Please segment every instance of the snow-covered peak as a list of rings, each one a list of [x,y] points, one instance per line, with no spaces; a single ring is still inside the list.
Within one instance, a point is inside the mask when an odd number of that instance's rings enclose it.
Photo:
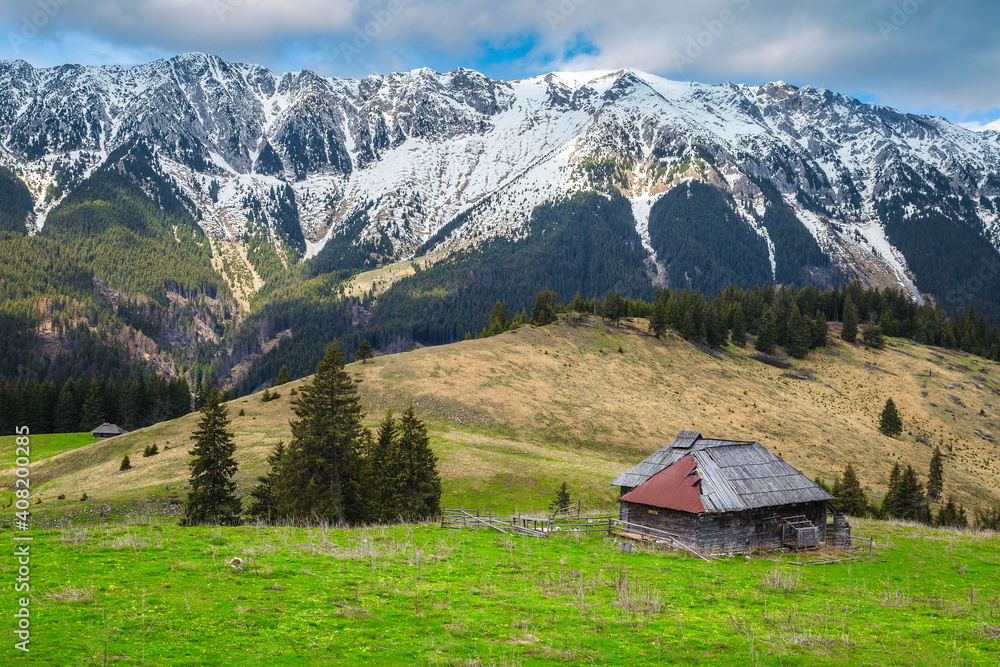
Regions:
[[[275,229],[300,224],[313,252],[363,212],[368,221],[357,241],[389,239],[394,257],[409,255],[463,213],[462,223],[434,243],[446,250],[500,235],[521,235],[532,209],[546,200],[589,188],[621,192],[631,199],[642,231],[655,200],[677,185],[699,178],[730,191],[754,230],[767,209],[761,186],[770,183],[836,264],[860,275],[891,275],[897,284],[907,284],[906,266],[881,234],[886,200],[900,195],[932,202],[945,215],[982,228],[985,236],[1000,243],[1000,136],[993,125],[968,128],[938,118],[909,114],[812,86],[796,87],[780,80],[759,86],[679,82],[632,69],[550,73],[513,81],[498,81],[465,67],[442,73],[426,68],[354,79],[322,76],[307,69],[276,73],[256,64],[233,63],[205,53],[189,53],[128,68],[73,66],[35,68],[23,61],[0,61],[0,160],[22,173],[38,198],[39,220],[59,199],[47,196],[50,184],[68,192],[117,147],[142,136],[210,233],[221,242],[240,242],[263,218]],[[289,214],[288,196],[294,199],[294,222],[279,219]]]

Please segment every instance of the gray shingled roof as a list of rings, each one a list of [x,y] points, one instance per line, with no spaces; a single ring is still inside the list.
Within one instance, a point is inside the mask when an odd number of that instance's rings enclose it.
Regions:
[[[116,425],[107,423],[104,423],[92,431],[92,435],[103,434],[114,435],[127,434],[127,431]]]
[[[702,480],[701,487],[702,503],[707,512],[727,512],[798,503],[831,500],[833,496],[759,443],[755,442],[704,439],[698,432],[682,431],[673,442],[614,479],[610,485],[636,488],[689,453],[697,462],[697,471]]]

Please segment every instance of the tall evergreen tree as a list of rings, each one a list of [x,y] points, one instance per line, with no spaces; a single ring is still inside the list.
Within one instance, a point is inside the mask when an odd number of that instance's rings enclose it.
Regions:
[[[813,348],[826,346],[828,331],[828,326],[826,318],[821,311],[816,311],[815,315],[811,323],[812,329],[812,336],[811,347]]]
[[[936,447],[930,462],[928,483],[927,484],[927,493],[928,499],[935,502],[939,501],[943,488],[943,456],[941,452],[940,447]]]
[[[790,355],[796,358],[805,358],[808,354],[810,345],[812,338],[812,328],[808,318],[802,314],[796,302],[792,301],[789,311],[789,345],[788,347]]]
[[[405,494],[406,498],[406,517],[412,519],[422,519],[432,517],[440,513],[441,481],[436,468],[437,460],[430,446],[430,442],[426,427],[416,416],[412,404],[403,412],[399,426],[399,447],[406,470]]]
[[[742,303],[737,303],[733,313],[733,321],[731,335],[731,340],[733,344],[739,347],[744,347],[746,344],[746,322]]]
[[[532,311],[531,319],[531,323],[537,326],[544,326],[554,322],[557,318],[558,306],[556,292],[546,289],[537,293],[534,307]]]
[[[367,360],[373,358],[374,352],[369,342],[364,338],[359,345],[359,347],[356,353],[356,358],[365,364]]]
[[[367,520],[381,523],[390,523],[398,521],[405,513],[407,473],[400,446],[398,425],[392,412],[388,411],[378,429],[375,441],[366,461],[365,490],[369,504]]]
[[[839,510],[845,514],[861,518],[867,514],[868,502],[864,491],[861,486],[852,464],[848,464],[838,485],[835,494]]]
[[[247,510],[248,515],[255,518],[268,520],[273,518],[278,514],[275,506],[273,489],[275,480],[283,468],[285,455],[287,451],[283,442],[279,442],[276,447],[268,456],[266,460],[268,471],[266,475],[257,477],[257,483],[250,491],[250,504]]]
[[[241,510],[241,501],[236,495],[236,483],[231,480],[238,468],[234,456],[236,447],[232,432],[226,429],[230,424],[228,409],[222,402],[222,395],[215,386],[205,394],[201,410],[202,416],[191,438],[195,443],[194,449],[189,452],[194,458],[188,463],[191,469],[190,490],[185,505],[185,515],[181,521],[181,525],[189,526],[210,523],[231,525],[238,523]]]
[[[901,475],[897,489],[896,500],[896,517],[920,521],[928,521],[923,483],[919,482],[916,472],[909,464]]]
[[[775,311],[772,307],[768,306],[763,312],[758,333],[758,338],[755,346],[756,350],[765,354],[774,354],[777,338],[777,327]]]
[[[968,519],[963,505],[956,505],[953,497],[949,495],[946,504],[940,508],[934,523],[939,526],[964,528],[968,526]]]
[[[510,326],[511,322],[511,318],[505,304],[498,300],[495,304],[491,312],[488,333],[490,335],[495,335],[506,331]]]
[[[613,323],[616,328],[619,324],[621,319],[626,313],[626,305],[624,299],[620,293],[609,289],[602,304],[601,311],[604,318]]]
[[[293,438],[280,471],[273,482],[273,496],[277,517],[293,519],[322,519],[338,523],[356,523],[364,519],[364,510],[359,493],[360,473],[360,449],[363,439],[362,408],[356,385],[344,369],[344,360],[335,340],[327,349],[323,359],[318,365],[312,382],[302,387],[299,399],[294,402],[293,409],[297,418],[290,423]]]
[[[58,433],[66,433],[77,432],[80,421],[77,406],[77,400],[75,394],[76,386],[71,378],[66,380],[60,392],[55,411],[55,428]]]
[[[713,348],[718,348],[725,344],[728,332],[725,327],[725,323],[717,304],[713,304],[706,309],[705,323],[706,339],[707,344]]]
[[[849,293],[844,300],[844,312],[842,322],[842,328],[841,339],[848,343],[854,343],[857,338],[859,318],[858,311]]]
[[[282,365],[273,383],[273,386],[279,386],[285,384],[291,380],[290,374],[287,365]]]
[[[884,337],[882,332],[882,328],[877,324],[872,323],[865,328],[862,335],[864,346],[871,348],[880,350],[884,349],[886,345]]]
[[[900,415],[892,398],[888,398],[879,419],[878,430],[884,435],[891,437],[895,437],[901,434],[902,430],[902,423]]]
[[[104,393],[103,388],[96,375],[91,377],[82,409],[79,430],[84,432],[92,430],[106,421],[104,401]]]
[[[901,469],[898,463],[895,463],[890,475],[887,491],[883,499],[881,506],[882,515],[886,517],[896,517],[899,510],[899,488],[901,473]]]

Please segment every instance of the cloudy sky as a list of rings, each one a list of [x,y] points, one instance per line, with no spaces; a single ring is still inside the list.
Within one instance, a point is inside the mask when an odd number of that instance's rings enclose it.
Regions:
[[[24,59],[39,67],[68,63],[131,65],[184,52],[203,51],[236,61],[260,63],[278,72],[306,68],[328,75],[348,76],[429,67],[443,72],[464,65],[496,78],[518,78],[558,70],[635,68],[677,80],[759,83],[777,80],[820,86],[912,112],[933,113],[976,126],[1000,120],[1000,4],[992,0],[678,0],[168,0],[4,0],[0,8],[0,59]]]

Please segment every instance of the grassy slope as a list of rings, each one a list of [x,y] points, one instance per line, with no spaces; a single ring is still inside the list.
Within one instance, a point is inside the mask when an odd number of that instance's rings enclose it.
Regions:
[[[31,654],[14,651],[9,621],[5,653],[25,665],[106,665],[121,662],[163,665],[506,665],[581,664],[618,665],[691,664],[713,665],[806,664],[995,664],[1000,630],[996,569],[1000,562],[998,534],[969,534],[859,520],[855,531],[876,537],[875,553],[739,556],[710,563],[638,548],[627,554],[605,535],[514,538],[494,532],[448,531],[432,525],[348,530],[243,527],[182,529],[174,525],[120,523],[36,532],[32,548]],[[3,607],[13,618],[13,586],[4,586]],[[807,567],[790,567],[789,561],[814,563],[831,557],[848,561]],[[242,557],[241,569],[230,566],[233,556]]]
[[[90,432],[79,433],[51,434],[31,436],[31,448],[30,452],[32,461],[39,461],[45,459],[95,443],[95,441]],[[7,452],[14,452],[16,436],[0,437],[0,451]]]
[[[957,444],[945,467],[945,489],[971,508],[1000,498],[1000,448],[975,434],[974,428],[996,435],[996,406],[1000,405],[1000,365],[966,355],[891,340],[893,347],[879,353],[841,344],[815,352],[799,366],[818,378],[811,381],[783,377],[783,371],[747,358],[746,352],[733,349],[719,360],[674,337],[661,341],[644,335],[642,323],[627,324],[624,332],[562,323],[544,328],[528,327],[493,338],[413,351],[348,367],[358,378],[373,426],[388,408],[399,408],[411,401],[429,423],[445,483],[444,506],[490,506],[498,510],[542,508],[563,479],[585,504],[606,507],[616,495],[608,483],[619,472],[666,443],[683,427],[716,437],[759,440],[810,476],[831,478],[852,460],[865,487],[883,493],[893,462],[913,463],[924,480],[932,450],[913,437]],[[95,500],[146,499],[186,480],[188,439],[198,415],[188,416],[37,462],[32,473],[37,492],[55,510],[80,507],[74,500],[86,491]],[[302,385],[300,380],[280,388],[282,399],[264,404],[254,395],[230,403],[240,462],[239,482],[246,487],[263,471],[263,458],[278,440],[289,441],[290,388]],[[900,407],[907,433],[899,441],[881,436],[874,427],[885,399],[891,395]],[[142,448],[154,442],[168,451],[150,459],[141,457]],[[135,470],[118,473],[122,455],[128,453]],[[65,492],[70,501],[52,500]]]

